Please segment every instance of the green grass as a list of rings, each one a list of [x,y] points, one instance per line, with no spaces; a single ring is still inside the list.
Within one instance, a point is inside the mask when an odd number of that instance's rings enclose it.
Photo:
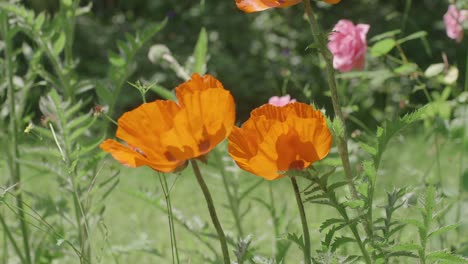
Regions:
[[[171,256],[168,224],[163,205],[158,202],[162,196],[157,173],[147,168],[130,169],[122,166],[110,158],[105,164],[99,177],[106,177],[110,166],[116,166],[121,169],[120,183],[104,202],[106,208],[101,222],[91,219],[91,238],[93,242],[93,255],[103,263],[170,263]],[[271,256],[274,247],[275,239],[285,239],[288,232],[301,233],[300,222],[291,186],[289,180],[284,178],[273,182],[264,181],[249,195],[249,199],[243,205],[243,210],[250,206],[250,210],[242,222],[244,233],[252,235],[252,247],[257,248],[256,253],[265,256]],[[422,136],[409,136],[393,140],[383,158],[381,170],[377,182],[375,206],[383,205],[385,201],[384,193],[396,187],[415,187],[427,180],[437,182],[437,154],[433,143]],[[202,193],[189,166],[183,173],[166,175],[169,185],[173,185],[171,192],[172,203],[177,218],[186,220],[193,225],[202,222],[206,224],[210,233],[215,234]],[[458,182],[460,146],[447,139],[441,139],[441,146],[439,155],[443,190],[449,197],[445,199],[450,202],[457,194]],[[225,231],[229,235],[237,234],[232,215],[227,206],[227,199],[220,175],[212,168],[207,165],[201,165],[202,171],[212,194],[219,217]],[[68,199],[68,194],[60,192],[54,176],[23,170],[25,182],[25,188],[29,193],[40,197],[50,195],[53,200]],[[182,226],[176,222],[177,241],[182,263],[204,263],[199,254],[210,256],[210,251]],[[319,248],[319,241],[324,237],[317,232],[321,222],[328,218],[338,216],[331,208],[305,203],[311,235],[313,252]],[[280,231],[280,236],[275,238],[270,213],[254,199],[269,200],[269,187],[270,183],[273,191],[275,205],[284,223]],[[242,190],[254,183],[260,178],[238,171],[235,176]],[[292,245],[287,257],[287,263],[296,263],[301,260],[302,254],[296,245]],[[407,227],[402,234],[402,241],[417,242],[416,229]],[[411,208],[405,208],[395,215],[398,219],[410,216],[417,218],[417,212]],[[453,207],[445,217],[445,224],[455,223],[455,212]],[[79,263],[71,251],[65,258],[63,263]],[[208,239],[209,243],[220,253],[219,245],[217,239]],[[346,188],[340,188],[339,197],[350,196]],[[460,237],[466,236],[467,227],[465,222],[462,227]],[[7,173],[2,165],[2,183],[5,184]],[[32,204],[36,202],[31,195],[27,195],[27,201]],[[13,215],[7,214],[11,225],[15,222]],[[303,189],[308,182],[301,179],[299,183]],[[383,210],[375,209],[376,218],[382,214]],[[350,253],[356,250],[355,246],[344,249]],[[429,245],[438,246],[439,241],[431,240]],[[414,189],[416,196],[423,191],[418,187]],[[101,201],[91,201],[96,205],[102,204]],[[34,230],[35,236],[44,235]],[[231,247],[231,259],[235,259]],[[452,231],[450,238],[457,234]],[[449,246],[451,241],[447,241],[445,246]],[[93,210],[101,208],[94,205]]]

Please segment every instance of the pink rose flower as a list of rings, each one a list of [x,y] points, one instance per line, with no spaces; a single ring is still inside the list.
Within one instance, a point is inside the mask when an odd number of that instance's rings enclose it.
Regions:
[[[295,99],[291,99],[290,95],[284,95],[286,96],[277,97],[279,96],[274,96],[270,98],[268,103],[272,105],[277,106],[279,107],[284,106],[290,103],[296,102],[296,100]]]
[[[328,47],[333,55],[334,56],[333,63],[334,68],[342,72],[350,71],[353,69],[363,69],[365,62],[365,55],[367,48],[366,34],[369,31],[370,25],[364,24],[360,24],[354,25],[354,23],[348,20],[343,19],[338,21],[329,37]]]
[[[444,20],[446,29],[447,36],[452,39],[456,40],[457,42],[461,42],[461,41],[463,37],[463,32],[462,23],[467,20],[468,20],[468,10],[458,10],[456,6],[454,5],[450,5],[447,11],[444,16]]]

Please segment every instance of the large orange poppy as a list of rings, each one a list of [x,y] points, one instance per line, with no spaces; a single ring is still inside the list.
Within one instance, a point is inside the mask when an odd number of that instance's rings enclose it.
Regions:
[[[303,1],[301,0],[236,0],[236,4],[239,9],[243,11],[248,13],[261,11],[272,8],[282,8],[291,6],[299,3]],[[335,4],[341,1],[342,0],[323,0],[326,2],[331,4]]]
[[[323,159],[330,151],[332,140],[332,136],[327,126],[325,117],[319,110],[315,110],[309,105],[302,103],[294,102],[281,107],[268,104],[262,106],[252,111],[250,118],[245,122],[241,128],[235,127],[229,137],[228,151],[231,156],[241,168],[265,179],[272,180],[282,177],[287,170],[302,170],[308,167],[314,162]]]
[[[106,140],[100,145],[103,150],[110,153],[118,161],[130,167],[136,167],[146,165],[158,171],[165,172],[172,172],[184,164],[187,160],[199,157],[209,152],[219,143],[228,136],[234,126],[235,118],[235,107],[233,98],[229,91],[225,90],[221,82],[209,75],[201,76],[195,73],[191,79],[176,88],[176,96],[179,102],[161,100],[157,100],[153,102],[144,104],[131,111],[124,113],[118,120],[118,128],[115,136],[126,142],[125,145],[111,139]]]

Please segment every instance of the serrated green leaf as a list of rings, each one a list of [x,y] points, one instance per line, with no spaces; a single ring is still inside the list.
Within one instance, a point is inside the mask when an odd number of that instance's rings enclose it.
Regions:
[[[364,161],[363,164],[363,169],[366,174],[368,177],[372,185],[375,183],[377,175],[377,171],[376,170],[373,162],[371,161]]]
[[[460,225],[458,222],[457,224],[455,224],[444,226],[433,231],[429,233],[428,238],[430,237],[439,235],[446,232],[457,229]]]
[[[376,148],[369,145],[365,143],[361,142],[359,144],[362,149],[368,153],[374,156],[375,154],[376,156],[377,152]]]
[[[195,49],[193,53],[193,57],[195,58],[195,63],[193,69],[193,73],[198,73],[202,75],[206,72],[206,67],[208,47],[208,42],[207,33],[205,29],[206,28],[202,28],[199,34],[198,40],[196,44]]]
[[[336,251],[336,249],[344,244],[357,241],[355,239],[348,237],[342,236],[340,237],[336,237],[331,246],[331,251],[334,252]]]
[[[341,182],[336,182],[328,186],[328,192],[333,191],[341,187],[348,185],[348,182],[346,181],[339,181]]]
[[[69,139],[70,141],[74,141],[84,134],[86,132],[87,132],[90,127],[94,124],[97,119],[96,117],[93,117],[89,119],[88,118],[87,122],[80,127],[73,130]]]
[[[85,114],[83,115],[82,115],[69,121],[67,125],[68,129],[72,130],[79,126],[83,125],[84,122],[88,121],[91,117],[91,115],[89,114]]]
[[[379,57],[385,55],[391,51],[395,46],[396,45],[396,41],[395,40],[391,38],[386,38],[388,39],[384,39],[377,42],[372,46],[370,52],[371,52],[371,56],[375,57]]]
[[[302,250],[304,249],[303,236],[298,236],[297,234],[293,233],[288,233],[287,238],[289,240],[297,244]]]
[[[357,188],[357,190],[363,197],[367,198],[368,196],[369,184],[366,182],[359,184]]]
[[[343,219],[331,218],[326,220],[320,225],[319,231],[320,229],[320,233],[321,232],[328,227],[332,225],[340,223],[341,224],[345,224],[345,221]]]
[[[426,258],[429,260],[436,261],[443,261],[443,263],[449,263],[458,264],[456,263],[464,264],[468,263],[468,258],[463,257],[463,256],[452,254],[448,252],[442,251],[436,251],[428,254],[427,254]]]
[[[397,251],[418,251],[422,249],[420,245],[416,244],[398,244],[400,245],[396,245],[390,248],[390,251],[394,252]]]

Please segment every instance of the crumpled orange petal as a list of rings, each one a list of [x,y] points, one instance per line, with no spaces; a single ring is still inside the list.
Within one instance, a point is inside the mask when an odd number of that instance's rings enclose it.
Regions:
[[[178,102],[158,100],[150,103],[146,103],[131,111],[125,113],[119,118],[116,136],[128,144],[124,145],[113,140],[106,140],[100,145],[105,152],[110,152],[115,159],[128,166],[135,167],[146,165],[158,171],[165,172],[174,171],[190,159],[199,157],[209,152],[219,143],[228,136],[234,126],[235,118],[235,108],[234,101],[230,92],[226,90],[218,80],[208,75],[202,76],[194,74],[191,79],[175,89]]]
[[[273,180],[284,176],[285,172],[289,170],[301,170],[306,168],[316,161],[323,159],[330,151],[332,140],[331,134],[326,124],[325,116],[318,110],[314,110],[311,106],[301,103],[293,103],[280,107],[267,104],[253,110],[250,117],[241,128],[235,127],[229,138],[228,150],[231,156],[240,167],[245,170],[269,180]]]
[[[249,13],[261,11],[272,8],[282,8],[291,6],[299,3],[303,1],[301,0],[236,0],[236,4],[238,8],[239,9],[245,12]],[[326,2],[330,4],[335,4],[340,2],[342,0],[323,0]]]

